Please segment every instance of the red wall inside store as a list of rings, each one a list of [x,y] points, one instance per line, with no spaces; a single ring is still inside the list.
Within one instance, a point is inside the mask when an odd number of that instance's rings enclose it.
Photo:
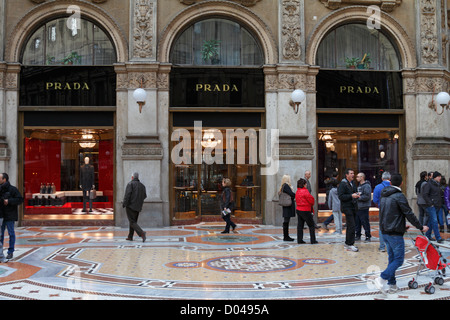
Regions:
[[[25,193],[39,193],[41,183],[54,183],[57,191],[61,189],[61,142],[53,140],[43,140],[26,138],[25,141]]]

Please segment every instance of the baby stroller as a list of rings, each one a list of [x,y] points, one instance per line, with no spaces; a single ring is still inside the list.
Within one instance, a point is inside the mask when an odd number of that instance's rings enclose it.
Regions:
[[[418,235],[415,240],[411,237],[412,236],[408,233],[413,243],[419,254],[420,260],[420,264],[417,271],[416,278],[408,282],[408,287],[412,289],[418,289],[418,284],[416,280],[419,276],[420,272],[426,269],[432,272],[431,278],[434,280],[434,284],[440,285],[444,285],[444,278],[447,265],[447,261],[443,257],[437,246],[430,242],[428,238],[422,235]],[[433,284],[433,282],[431,282],[425,286],[425,292],[432,295],[435,291]]]

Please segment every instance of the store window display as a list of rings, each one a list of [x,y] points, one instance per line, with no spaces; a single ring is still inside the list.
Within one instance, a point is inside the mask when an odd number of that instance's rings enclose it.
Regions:
[[[24,215],[47,214],[105,214],[113,216],[113,209],[114,139],[114,129],[90,129],[88,137],[92,136],[92,140],[86,141],[86,130],[82,129],[24,129],[24,174],[25,206]]]

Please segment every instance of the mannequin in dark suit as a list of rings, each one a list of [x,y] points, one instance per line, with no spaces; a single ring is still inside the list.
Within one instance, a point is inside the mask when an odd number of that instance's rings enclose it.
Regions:
[[[89,157],[85,157],[84,162],[85,160],[85,164],[81,166],[80,171],[80,188],[82,189],[83,199],[83,212],[86,212],[86,201],[89,200],[90,209],[89,212],[92,212],[92,199],[90,199],[90,193],[93,188],[95,188],[94,168],[93,166],[89,164]]]

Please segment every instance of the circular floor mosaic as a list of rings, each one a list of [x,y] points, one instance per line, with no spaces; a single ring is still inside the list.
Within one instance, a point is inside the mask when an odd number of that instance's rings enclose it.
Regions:
[[[220,271],[233,272],[268,272],[285,271],[285,270],[298,268],[298,263],[294,260],[286,258],[273,256],[249,255],[244,256],[234,256],[214,258],[206,262],[207,267]]]

